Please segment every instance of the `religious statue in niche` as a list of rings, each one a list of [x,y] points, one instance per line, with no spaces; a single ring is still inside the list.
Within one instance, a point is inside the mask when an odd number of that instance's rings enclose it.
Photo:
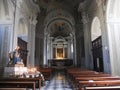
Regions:
[[[17,46],[14,51],[9,53],[9,59],[8,66],[19,65],[24,66],[23,61],[20,57],[20,53],[19,50],[20,48],[21,47]]]

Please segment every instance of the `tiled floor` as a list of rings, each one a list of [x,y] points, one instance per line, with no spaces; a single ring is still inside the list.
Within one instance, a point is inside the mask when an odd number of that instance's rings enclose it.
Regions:
[[[53,76],[54,77],[50,79],[52,80],[46,82],[46,85],[42,87],[42,90],[74,90],[73,86],[71,85],[69,84],[71,83],[69,83],[64,71],[59,71],[59,70],[56,72],[55,73]]]

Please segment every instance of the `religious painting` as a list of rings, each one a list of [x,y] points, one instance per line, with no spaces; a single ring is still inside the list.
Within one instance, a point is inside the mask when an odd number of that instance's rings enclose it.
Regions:
[[[63,48],[57,48],[56,58],[64,58]]]

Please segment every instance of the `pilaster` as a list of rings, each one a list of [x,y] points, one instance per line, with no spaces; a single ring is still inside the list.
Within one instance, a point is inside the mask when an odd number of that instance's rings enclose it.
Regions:
[[[86,11],[86,3],[85,0],[82,4],[81,2],[78,9],[78,11],[81,11],[82,15],[83,31],[84,33],[84,41],[85,55],[85,59],[83,63],[81,63],[85,65],[81,65],[85,67],[83,68],[88,68],[89,69],[93,68],[92,65],[93,67],[91,59],[91,50],[90,45],[91,43],[90,32],[91,34],[90,30],[90,26],[89,19],[88,15]]]

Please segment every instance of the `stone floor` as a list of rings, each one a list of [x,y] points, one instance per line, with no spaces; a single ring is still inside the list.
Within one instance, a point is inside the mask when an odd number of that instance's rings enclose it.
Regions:
[[[69,81],[68,83],[68,78],[66,76],[65,72],[61,70],[56,70],[54,74],[53,75],[53,76],[50,81],[46,81],[46,85],[42,87],[42,90],[75,90],[72,85],[73,84],[70,85]]]

